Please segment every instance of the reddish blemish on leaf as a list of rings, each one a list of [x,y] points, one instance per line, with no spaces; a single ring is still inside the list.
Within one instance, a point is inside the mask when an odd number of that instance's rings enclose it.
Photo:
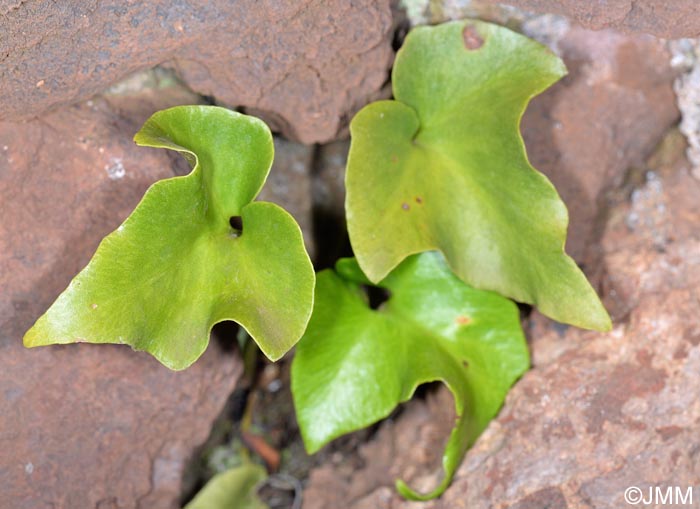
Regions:
[[[407,211],[411,208],[410,207],[407,202],[406,204],[405,201],[403,204],[402,202],[401,208],[406,211]]]
[[[398,156],[396,155],[392,155],[391,158],[391,162],[393,163],[397,163],[398,161]]]
[[[458,325],[463,325],[461,326],[467,325],[471,323],[471,319],[468,317],[461,315],[460,315],[455,320]]]
[[[483,39],[478,33],[475,26],[468,25],[464,27],[462,34],[463,36],[464,45],[467,50],[476,50],[482,47],[484,43]]]

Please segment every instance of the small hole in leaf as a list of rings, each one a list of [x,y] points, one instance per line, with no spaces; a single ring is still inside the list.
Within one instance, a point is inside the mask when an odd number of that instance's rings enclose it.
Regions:
[[[233,235],[237,237],[243,234],[243,224],[241,216],[233,216],[229,218],[229,223],[233,231]]]
[[[390,298],[391,294],[388,290],[384,288],[367,285],[363,285],[363,289],[367,297],[368,303],[370,308],[374,310],[378,309]]]

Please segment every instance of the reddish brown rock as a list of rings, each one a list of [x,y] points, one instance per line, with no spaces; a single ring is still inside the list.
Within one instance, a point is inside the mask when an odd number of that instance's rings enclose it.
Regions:
[[[141,121],[156,109],[196,98],[179,89],[158,90],[156,102],[133,98],[122,101],[116,96],[70,107],[27,123],[0,123],[0,351],[3,360],[0,372],[0,508],[5,509],[178,508],[185,466],[206,436],[243,369],[236,355],[224,354],[216,341],[192,368],[175,374],[144,353],[137,353],[125,346],[87,344],[26,349],[21,345],[23,334],[87,262],[103,236],[112,230],[128,215],[152,181],[173,175],[166,151],[136,147],[131,140]],[[141,105],[137,116],[127,114],[135,103]]]
[[[347,499],[343,507],[384,509],[529,508],[614,509],[627,506],[623,497],[627,487],[636,486],[647,496],[649,488],[696,487],[700,474],[700,399],[700,298],[700,233],[696,227],[700,222],[700,183],[691,176],[681,146],[674,157],[654,158],[664,165],[651,169],[632,193],[621,193],[621,202],[612,209],[602,244],[608,277],[605,281],[605,303],[613,312],[615,327],[610,334],[598,334],[560,326],[538,316],[531,331],[534,368],[515,385],[503,409],[468,454],[453,483],[441,499],[418,506],[402,500],[378,472],[413,473],[415,485],[435,486],[438,465],[407,458],[408,451],[432,446],[436,439],[423,436],[428,423],[408,412],[382,425],[371,448],[380,449],[391,443],[390,460],[375,470],[371,463],[352,471],[351,482],[370,487],[367,492]],[[328,500],[352,490],[339,465],[326,465],[312,474],[308,492]],[[391,441],[399,430],[414,425],[414,440]],[[434,412],[434,421],[449,421],[443,408]],[[326,489],[322,483],[335,475],[336,482]],[[305,508],[323,507],[309,500]],[[410,405],[425,409],[425,402]]]
[[[668,128],[678,117],[672,85],[674,76],[669,65],[670,57],[662,42],[647,36],[626,36],[610,31],[594,32],[559,21],[556,26],[532,19],[524,25],[527,33],[545,41],[563,57],[569,72],[568,76],[531,102],[522,121],[522,131],[532,164],[548,176],[569,208],[570,221],[567,250],[579,263],[585,262],[590,266],[596,263],[595,247],[602,224],[599,213],[605,189],[619,185],[627,169],[643,162]]]
[[[640,32],[666,38],[698,37],[700,33],[700,14],[696,0],[614,0],[592,1],[570,0],[486,0],[492,3],[505,4],[540,13],[554,13],[564,15],[576,20],[584,26],[593,29],[613,28],[628,32]]]
[[[379,90],[386,79],[391,59],[391,16],[388,0],[355,2],[308,0],[301,2],[218,1],[164,2],[134,1],[127,4],[114,0],[99,2],[34,0],[17,2],[0,8],[0,120],[24,119],[40,114],[50,108],[87,98],[134,72],[166,62],[173,66],[194,90],[231,106],[243,106],[262,115],[286,135],[308,143],[332,139],[359,107],[363,105]]]

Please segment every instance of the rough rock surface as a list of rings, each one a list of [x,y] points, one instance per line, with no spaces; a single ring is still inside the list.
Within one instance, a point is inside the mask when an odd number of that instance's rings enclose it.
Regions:
[[[356,110],[370,100],[386,80],[393,52],[391,48],[392,22],[388,0],[355,2],[308,0],[301,2],[198,0],[187,2],[145,1],[122,2],[115,0],[54,2],[50,0],[31,0],[0,3],[0,120],[13,120],[30,118],[58,105],[86,99],[134,72],[166,62],[175,67],[191,88],[231,106],[244,106],[262,115],[285,135],[307,143],[332,139]]]
[[[674,68],[680,72],[674,84],[674,89],[677,96],[678,106],[682,117],[680,125],[680,130],[686,137],[688,141],[688,157],[693,166],[693,175],[700,180],[700,39],[682,39],[668,42],[673,55],[671,63]]]
[[[298,222],[303,232],[306,246],[312,258],[314,254],[314,245],[312,217],[311,169],[314,153],[313,146],[300,144],[275,137],[274,141],[275,149],[274,161],[267,180],[257,199],[274,202],[284,207]]]
[[[412,472],[414,485],[435,485],[435,463],[424,465],[422,475],[416,474],[416,461],[407,459],[407,451],[434,443],[434,438],[425,437],[425,422],[409,413],[383,425],[369,450],[392,444],[391,459],[376,468],[370,463],[352,472],[350,484],[339,466],[327,465],[312,473],[306,509],[319,507],[319,496],[332,500],[345,494],[347,508],[408,509],[504,508],[615,509],[626,506],[623,496],[628,487],[637,486],[647,495],[650,487],[695,487],[694,500],[698,497],[697,481],[700,477],[700,329],[700,234],[696,226],[700,223],[700,183],[690,175],[682,144],[666,143],[673,151],[654,158],[652,167],[630,193],[622,191],[612,207],[602,245],[607,276],[604,282],[604,299],[616,326],[610,334],[600,334],[564,327],[535,315],[530,332],[534,366],[511,391],[503,410],[469,452],[452,485],[441,499],[423,505],[401,500],[391,489],[385,474]],[[414,424],[416,440],[390,441],[410,423]],[[435,413],[436,421],[449,421],[442,410]]]
[[[601,233],[598,212],[603,190],[620,184],[627,168],[642,163],[666,130],[678,117],[673,89],[674,74],[670,68],[670,56],[662,42],[647,36],[627,36],[611,31],[593,32],[568,23],[563,19],[546,17],[529,19],[523,26],[526,33],[550,45],[565,60],[569,75],[532,101],[523,119],[522,130],[531,163],[551,179],[569,209],[570,223],[567,250],[578,262],[595,263],[595,256],[587,250]]]
[[[696,0],[615,0],[593,1],[569,0],[487,0],[490,2],[504,4],[540,13],[553,13],[565,15],[592,29],[613,28],[628,32],[640,32],[647,33],[660,37],[669,38],[700,37],[700,13]]]
[[[113,230],[128,215],[152,181],[173,175],[169,156],[162,150],[135,147],[131,139],[143,120],[156,109],[184,102],[197,102],[197,98],[182,89],[170,88],[126,100],[116,95],[67,108],[26,123],[0,122],[0,343],[2,366],[0,370],[0,508],[5,509],[127,509],[176,508],[181,491],[185,466],[198,445],[205,441],[212,425],[242,371],[241,362],[214,342],[200,361],[187,371],[172,373],[145,353],[114,345],[78,345],[25,349],[21,343],[23,334],[87,262],[103,236]]]

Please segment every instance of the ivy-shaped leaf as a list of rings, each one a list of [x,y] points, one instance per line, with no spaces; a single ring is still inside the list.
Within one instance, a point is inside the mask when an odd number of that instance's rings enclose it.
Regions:
[[[418,494],[398,480],[397,487],[404,496],[415,499],[429,499],[440,495],[448,485],[466,450],[496,414],[512,384],[529,366],[529,356],[516,305],[498,294],[474,289],[465,284],[451,272],[439,253],[431,252],[409,257],[379,284],[392,294],[377,310],[371,309],[361,286],[368,282],[353,259],[340,260],[335,271],[327,270],[318,273],[315,307],[308,329],[297,346],[291,374],[294,401],[301,432],[307,449],[311,454],[336,437],[368,426],[389,415],[398,404],[411,398],[418,385],[433,381],[443,381],[454,394],[457,420],[443,455],[444,479],[435,490],[427,494]]]
[[[301,231],[292,217],[279,206],[264,202],[252,202],[265,182],[274,156],[271,132],[261,120],[221,108],[206,106],[181,106],[159,112],[153,115],[134,138],[138,145],[170,149],[182,153],[194,168],[189,175],[162,180],[151,186],[135,210],[116,231],[104,238],[89,264],[78,274],[50,308],[25,335],[24,344],[28,347],[79,342],[102,343],[123,343],[150,353],[170,369],[184,369],[194,362],[207,347],[211,326],[226,319],[241,323],[271,360],[277,359],[290,349],[303,334],[313,306],[314,271],[303,244]]]
[[[372,281],[380,281],[407,255],[434,249],[442,251],[453,271],[469,285],[497,292],[521,302],[533,304],[551,318],[585,328],[608,330],[611,326],[609,316],[578,266],[564,251],[568,217],[566,208],[549,180],[529,164],[518,127],[528,101],[567,73],[562,61],[538,43],[502,27],[478,21],[460,21],[437,26],[416,28],[410,32],[396,58],[392,81],[395,100],[374,102],[359,112],[351,123],[352,140],[346,176],[346,211],[351,242],[359,264]]]

